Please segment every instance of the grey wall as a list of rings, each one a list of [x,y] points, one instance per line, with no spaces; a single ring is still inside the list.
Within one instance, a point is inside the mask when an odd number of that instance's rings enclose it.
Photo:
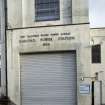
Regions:
[[[84,23],[88,23],[89,21],[89,11],[88,13],[89,9],[89,0],[72,0],[72,23],[75,24]]]
[[[93,43],[93,45],[100,44],[101,46],[101,63],[95,64],[91,64],[91,76],[92,74],[92,77],[95,72],[99,72],[99,80],[102,81],[102,103],[105,104],[105,28],[100,28],[98,29],[91,29],[90,31],[91,41],[93,41],[92,45]]]
[[[20,68],[21,70],[20,61],[20,53],[28,53],[42,52],[59,51],[76,50],[77,52],[77,89],[78,105],[91,105],[91,93],[85,95],[81,95],[79,91],[79,88],[80,84],[84,83],[85,84],[90,84],[91,81],[86,79],[85,81],[80,81],[81,76],[85,77],[90,76],[90,58],[91,60],[90,54],[90,50],[89,43],[90,39],[89,34],[89,25],[87,24],[83,24],[81,25],[77,25],[59,26],[34,28],[23,29],[13,30],[7,30],[7,59],[8,77],[8,95],[12,101],[18,105],[20,105],[21,101],[21,95],[20,76]],[[45,33],[50,34],[47,38],[49,38],[49,37],[53,39],[53,41],[49,41],[50,45],[48,46],[43,46],[43,43],[48,43],[46,42],[40,41],[41,36],[39,35],[39,37],[33,37],[29,38],[28,36],[30,36],[38,34],[42,34],[42,33],[45,34]],[[58,37],[64,37],[60,34],[59,36],[50,36],[51,34],[52,33],[63,33],[68,32],[71,34],[66,36],[70,37],[74,37],[73,39],[69,40],[58,40],[57,41]],[[37,41],[33,42],[33,41],[28,42],[26,41],[31,39],[35,39]],[[84,60],[85,57],[85,62]],[[45,37],[46,39],[46,35]]]
[[[35,21],[35,0],[7,0],[7,6],[8,10],[7,8],[8,14],[8,28],[19,28],[26,27],[43,26],[53,25],[66,24],[72,24],[87,23],[89,22],[88,15],[88,0],[60,0],[60,20],[56,21],[57,22],[53,21],[36,22]]]
[[[0,0],[0,26],[1,24],[0,31],[0,47],[1,61],[1,81],[0,94],[5,95],[6,95],[6,74],[5,69],[6,71],[5,58],[5,18],[4,5],[5,0]]]

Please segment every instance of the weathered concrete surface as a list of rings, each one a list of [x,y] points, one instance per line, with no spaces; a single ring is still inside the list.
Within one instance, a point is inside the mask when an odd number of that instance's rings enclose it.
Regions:
[[[88,0],[60,0],[60,20],[55,21],[51,21],[37,22],[35,20],[35,0],[7,0],[7,4],[8,20],[7,19],[8,24],[8,28],[19,28],[26,27],[43,26],[55,25],[64,24],[74,24],[87,23],[89,22],[88,9]]]
[[[74,24],[85,23],[89,23],[89,0],[72,0],[72,23]]]
[[[0,83],[1,81],[0,88],[0,98],[3,94],[5,97],[6,93],[6,71],[5,56],[5,9],[4,4],[5,6],[5,1],[4,0],[0,0]]]
[[[100,28],[98,29],[90,29],[91,43],[93,45],[94,45],[100,44],[101,46],[101,63],[97,63],[91,64],[91,76],[95,75],[93,74],[97,72],[99,73],[99,79],[98,77],[99,81],[102,81],[102,103],[105,103],[105,28]],[[98,95],[98,92],[97,93]]]
[[[91,93],[86,95],[81,95],[79,91],[79,87],[81,83],[84,83],[91,84],[91,82],[90,80],[86,80],[82,82],[80,79],[83,76],[90,76],[90,67],[91,61],[90,63],[91,56],[90,54],[91,50],[89,46],[90,37],[89,34],[89,26],[88,24],[85,24],[81,25],[77,25],[59,26],[48,27],[32,28],[27,29],[9,30],[7,32],[7,59],[8,77],[8,94],[11,100],[17,104],[18,105],[20,105],[21,101],[21,96],[20,77],[20,51],[21,53],[36,52],[42,52],[59,51],[76,50],[77,54],[77,89],[78,105],[91,105]],[[25,37],[28,35],[47,33],[52,33],[55,32],[69,32],[71,33],[70,36],[74,36],[76,38],[72,40],[60,40],[56,41],[57,37],[55,37],[55,40],[51,41],[50,46],[43,46],[42,47],[43,43],[39,41],[41,37],[36,38],[36,42],[20,43],[19,44],[20,38],[20,36],[24,38],[25,35]],[[54,38],[54,36],[51,37]],[[84,60],[85,57],[85,62]]]

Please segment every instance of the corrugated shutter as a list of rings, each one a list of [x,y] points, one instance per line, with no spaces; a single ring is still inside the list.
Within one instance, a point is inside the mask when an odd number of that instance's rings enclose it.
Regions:
[[[21,61],[21,88],[22,94],[21,92],[22,98],[22,105],[76,105],[76,57],[75,53],[48,53],[46,54],[39,54],[25,55],[21,55]]]

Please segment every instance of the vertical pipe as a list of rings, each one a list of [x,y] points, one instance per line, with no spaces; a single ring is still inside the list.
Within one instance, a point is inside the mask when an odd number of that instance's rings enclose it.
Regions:
[[[91,90],[92,96],[91,101],[92,99],[92,105],[94,105],[94,81],[92,81],[92,86]]]
[[[100,81],[100,104],[102,105],[102,81]]]

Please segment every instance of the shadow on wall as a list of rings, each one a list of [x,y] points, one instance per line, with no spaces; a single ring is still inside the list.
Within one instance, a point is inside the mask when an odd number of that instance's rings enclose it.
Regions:
[[[17,105],[12,102],[10,100],[7,96],[3,96],[1,97],[0,98],[0,105]]]

